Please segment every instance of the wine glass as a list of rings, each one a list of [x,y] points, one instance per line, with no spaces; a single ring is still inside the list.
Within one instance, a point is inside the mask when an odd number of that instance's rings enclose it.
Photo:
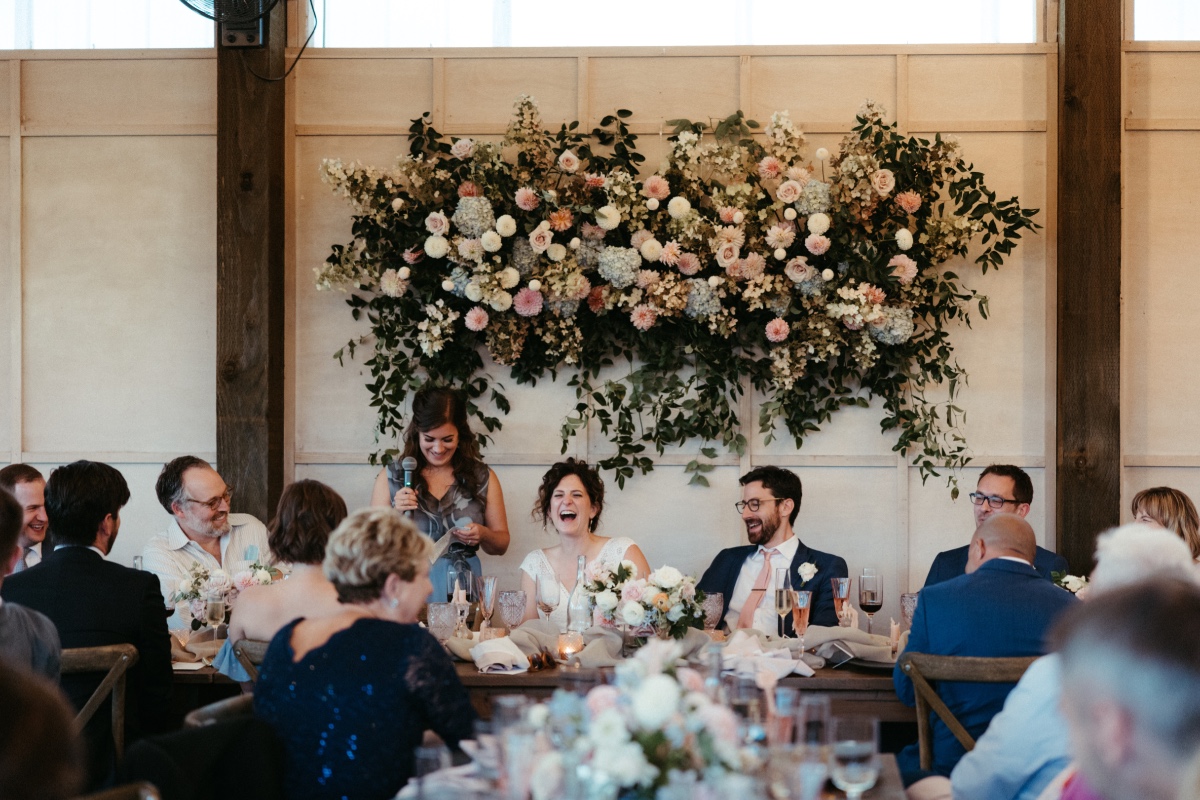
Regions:
[[[548,618],[560,604],[560,590],[557,577],[553,575],[539,574],[536,581],[537,605],[540,612]]]
[[[877,570],[870,568],[864,568],[860,578],[859,605],[868,618],[868,634],[872,633],[872,627],[873,615],[882,608],[883,600],[883,587],[882,576],[878,575]]]
[[[779,628],[780,636],[784,637],[784,620],[791,611],[792,595],[789,579],[789,567],[775,569],[775,581],[774,585],[775,607],[776,612],[779,616]]]
[[[506,627],[510,631],[519,625],[524,617],[527,598],[524,590],[504,590],[499,592],[498,597],[502,619]]]
[[[455,580],[452,586],[453,603],[457,615],[458,621],[453,634],[454,638],[471,638],[471,632],[467,626],[466,621],[470,608],[472,573],[465,570],[459,570],[455,573]]]
[[[226,602],[224,594],[219,592],[211,592],[206,597],[206,608],[205,617],[207,625],[215,630],[217,626],[225,622],[225,618]]]
[[[490,628],[490,621],[493,615],[495,606],[498,579],[494,576],[480,576],[475,578],[476,592],[480,606],[480,614],[483,619],[481,631]]]
[[[878,719],[873,717],[834,717],[831,721],[831,776],[833,784],[847,793],[847,800],[859,800],[864,792],[875,785],[879,772],[878,746],[879,724]]]
[[[850,577],[844,578],[838,578],[836,577],[831,579],[832,592],[839,627],[848,627],[849,623],[849,619],[845,613],[845,606],[848,599],[852,581]]]
[[[791,590],[792,605],[791,609],[793,620],[794,633],[798,637],[800,644],[799,651],[802,655],[805,650],[804,640],[809,623],[812,595],[812,591]]]

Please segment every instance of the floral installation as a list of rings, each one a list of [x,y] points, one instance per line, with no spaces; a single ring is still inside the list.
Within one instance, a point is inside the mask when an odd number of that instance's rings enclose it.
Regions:
[[[706,695],[703,677],[693,669],[674,667],[680,652],[678,644],[653,640],[634,657],[616,665],[616,684],[594,687],[584,699],[560,690],[547,702],[531,708],[528,720],[552,744],[538,756],[530,781],[534,800],[560,797],[578,784],[615,786],[623,797],[652,799],[660,788],[671,786],[696,787],[700,779],[706,788],[720,785],[722,777],[739,773],[745,762],[738,735],[739,722],[734,712]],[[696,796],[721,796],[705,792]]]
[[[814,578],[818,571],[817,566],[811,562],[806,562],[799,565],[797,569],[797,573],[801,579],[801,586],[805,585]]]
[[[624,560],[613,571],[603,565],[590,566],[584,589],[592,598],[595,616],[599,624],[611,626],[624,625],[634,628],[652,629],[659,638],[683,639],[690,628],[703,629],[704,614],[702,608],[704,593],[696,588],[696,578],[684,574],[674,567],[662,566],[643,579],[635,578],[636,568],[632,561]]]
[[[867,102],[835,153],[821,147],[809,158],[804,136],[785,111],[775,112],[764,129],[738,112],[715,125],[674,119],[669,153],[659,170],[646,174],[623,108],[586,134],[575,121],[547,131],[535,100],[522,95],[501,142],[448,138],[433,129],[428,113],[412,123],[409,152],[388,169],[324,160],[322,177],[354,208],[353,241],[337,246],[315,275],[318,288],[348,291],[352,316],[370,325],[370,334],[350,341],[335,358],[365,346],[379,437],[387,442],[399,437],[407,395],[427,381],[462,386],[488,434],[499,428],[510,403],[483,360],[484,351],[520,384],[568,372],[578,400],[562,424],[563,445],[594,421],[616,450],[599,465],[614,472],[618,484],[654,466],[651,452],[698,442],[701,456],[686,466],[694,483],[704,484],[718,444],[742,454],[747,443],[738,411],[746,391],[761,394],[757,423],[768,443],[784,427],[798,445],[840,408],[882,400],[882,430],[897,432],[896,450],[911,454],[924,479],[970,461],[956,399],[967,377],[954,358],[950,329],[976,308],[986,319],[988,299],[965,285],[956,270],[975,264],[984,274],[1011,254],[1022,231],[1040,228],[1016,197],[998,201],[952,137],[904,137],[876,103]],[[399,451],[385,445],[371,460],[389,462]]]
[[[1076,576],[1061,572],[1052,572],[1051,576],[1054,583],[1061,588],[1071,593],[1076,595],[1082,599],[1087,595],[1090,583],[1086,576]]]

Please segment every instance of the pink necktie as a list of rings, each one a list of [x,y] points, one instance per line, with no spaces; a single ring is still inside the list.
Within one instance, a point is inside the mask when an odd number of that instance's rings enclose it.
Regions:
[[[737,625],[739,629],[752,627],[755,612],[761,603],[771,579],[771,569],[770,562],[772,555],[778,554],[777,550],[763,550],[764,560],[764,565],[756,580],[753,588],[745,604],[740,611]]]

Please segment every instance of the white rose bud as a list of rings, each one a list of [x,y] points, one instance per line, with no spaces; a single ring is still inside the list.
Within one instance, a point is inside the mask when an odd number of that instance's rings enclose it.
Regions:
[[[714,275],[709,277],[708,282],[711,287],[715,288],[719,286],[721,282],[721,280],[719,276]]]
[[[481,240],[481,245],[486,252],[496,252],[502,248],[502,238],[499,233],[493,230],[489,230],[482,235]]]
[[[778,248],[774,250],[774,257],[778,260],[783,261],[787,259],[787,251],[783,248]]]
[[[822,279],[827,282],[831,281],[834,277],[834,273],[832,269],[826,268],[821,274]]]
[[[829,152],[827,148],[821,147],[816,150],[814,155],[817,160],[822,162],[826,161],[829,157]]]
[[[567,250],[565,246],[559,243],[552,243],[546,251],[547,257],[553,262],[560,262],[565,258]]]
[[[480,286],[474,282],[467,283],[465,290],[465,297],[472,302],[477,302],[481,300],[483,295],[483,292]]]
[[[503,237],[509,237],[515,234],[517,228],[515,220],[512,216],[505,214],[496,219],[496,231]]]
[[[904,228],[900,228],[895,235],[895,239],[899,248],[904,251],[909,250],[913,244],[913,237],[911,232]]]
[[[400,268],[397,272],[398,277],[402,280],[408,280],[411,275],[411,271],[409,267],[405,266]]]
[[[542,285],[540,281],[535,279],[529,281],[528,286],[532,291],[540,291]]]
[[[733,220],[734,224],[740,224],[744,221],[745,217],[744,213],[740,210],[734,213]]]
[[[785,209],[784,214],[785,219],[790,221],[795,220],[797,216],[797,212],[794,208],[788,207],[790,208]]]
[[[393,199],[391,206],[394,211],[398,211],[402,208],[403,204],[402,198],[398,197]]]
[[[655,198],[649,198],[646,202],[646,207],[651,211],[656,211],[659,207],[659,200]]]
[[[824,234],[830,228],[830,218],[825,213],[815,213],[809,216],[807,223],[807,227],[810,233],[818,235]]]
[[[581,244],[579,237],[575,237],[570,240],[569,245],[570,249],[575,250],[579,248]]]
[[[453,291],[454,287],[454,283],[451,279],[447,279],[442,282],[441,287],[443,290],[448,292]]]

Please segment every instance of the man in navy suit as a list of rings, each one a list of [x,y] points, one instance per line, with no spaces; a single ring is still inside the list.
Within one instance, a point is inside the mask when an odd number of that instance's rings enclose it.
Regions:
[[[1047,630],[1059,614],[1076,602],[1073,595],[1043,578],[1032,566],[1036,546],[1033,530],[1025,520],[1014,514],[995,514],[986,519],[973,536],[965,574],[921,591],[905,651],[951,656],[1014,657],[1043,655]],[[937,687],[939,696],[971,735],[977,739],[1002,707],[1014,684],[944,683]],[[965,751],[947,727],[933,715],[933,774],[948,776]],[[906,786],[929,774],[920,771],[918,746],[913,743],[896,756]],[[910,706],[915,706],[914,685],[897,663],[892,675],[899,700]]]
[[[991,465],[984,470],[979,479],[976,491],[969,495],[973,504],[976,529],[993,514],[1011,513],[1023,518],[1028,514],[1033,497],[1033,486],[1028,474],[1018,467],[1011,465]],[[968,560],[969,545],[938,553],[923,584],[926,588],[964,574]],[[1039,546],[1036,550],[1032,565],[1044,577],[1050,580],[1052,572],[1068,573],[1069,569],[1067,562],[1062,556]]]
[[[838,625],[830,578],[848,576],[846,561],[840,557],[809,548],[797,537],[793,527],[801,505],[802,485],[795,473],[775,466],[761,466],[741,477],[742,500],[735,504],[745,526],[750,545],[725,549],[718,554],[699,582],[698,588],[706,592],[720,592],[724,599],[723,619],[730,630],[752,627],[771,634],[779,633],[779,619],[774,606],[775,570],[786,567],[790,588],[812,591],[810,624],[832,627]],[[790,613],[784,620],[784,636],[795,635]]]
[[[114,467],[98,462],[80,461],[55,469],[46,484],[45,499],[53,551],[44,553],[40,563],[5,579],[0,589],[4,601],[17,603],[45,614],[55,624],[64,649],[128,643],[138,647],[139,660],[129,671],[126,715],[127,737],[161,731],[169,727],[173,677],[164,603],[157,578],[151,573],[132,569],[107,560],[120,526],[119,512],[131,496],[123,476]],[[88,786],[94,788],[111,781],[114,766],[110,711],[106,700],[84,730],[89,752]],[[81,709],[104,676],[98,672],[63,676],[62,687],[76,709]]]

